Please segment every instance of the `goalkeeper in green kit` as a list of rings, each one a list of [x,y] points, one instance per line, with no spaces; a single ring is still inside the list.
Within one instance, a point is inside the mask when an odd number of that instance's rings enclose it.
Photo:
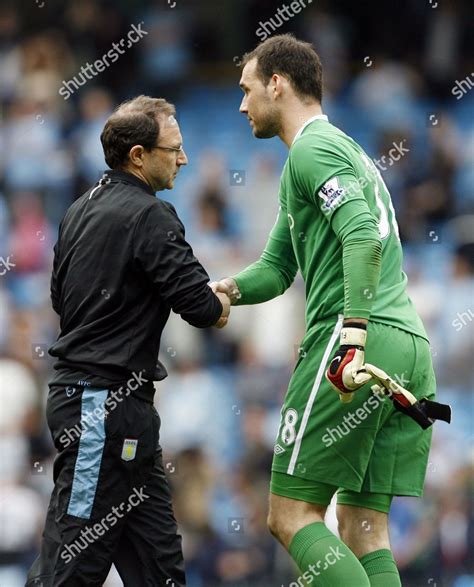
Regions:
[[[395,214],[386,185],[373,162],[356,142],[330,123],[321,110],[322,78],[320,59],[311,45],[286,34],[270,38],[245,57],[240,85],[245,94],[239,110],[248,117],[255,138],[279,137],[290,150],[281,176],[278,217],[260,259],[236,275],[211,284],[212,289],[227,293],[235,305],[259,304],[280,295],[291,285],[299,268],[304,279],[306,294],[306,332],[281,413],[281,420],[274,450],[270,494],[269,528],[298,564],[304,584],[328,587],[393,587],[402,585],[389,543],[388,515],[393,495],[421,496],[427,465],[433,420],[449,420],[449,408],[433,401],[436,387],[427,334],[406,292],[407,279],[402,270],[402,253]],[[340,540],[323,524],[327,507],[336,492]]]

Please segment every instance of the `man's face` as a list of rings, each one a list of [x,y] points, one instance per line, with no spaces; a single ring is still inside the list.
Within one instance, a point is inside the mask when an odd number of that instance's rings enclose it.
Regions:
[[[280,112],[272,96],[273,89],[271,79],[266,88],[257,74],[257,59],[251,59],[244,67],[239,85],[245,94],[240,106],[240,112],[247,115],[255,137],[258,138],[271,138],[279,134],[281,127],[281,119]]]
[[[187,164],[188,160],[186,155],[182,147],[182,138],[178,124],[174,118],[163,116],[159,118],[160,128],[160,132],[156,147],[149,151],[144,151],[143,164],[143,173],[152,187],[156,191],[168,189],[172,189],[174,185],[174,180],[179,171],[180,167]]]

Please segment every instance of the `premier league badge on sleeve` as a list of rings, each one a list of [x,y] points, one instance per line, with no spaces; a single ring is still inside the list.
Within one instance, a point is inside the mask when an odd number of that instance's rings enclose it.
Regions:
[[[345,193],[343,188],[339,186],[339,182],[337,177],[335,177],[325,183],[318,193],[318,195],[324,200],[323,208],[326,212],[332,210],[338,206],[342,201]]]

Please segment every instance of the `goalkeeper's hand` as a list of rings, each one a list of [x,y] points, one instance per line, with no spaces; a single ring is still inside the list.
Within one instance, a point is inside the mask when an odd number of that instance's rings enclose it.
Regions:
[[[241,295],[237,284],[232,277],[228,277],[216,282],[211,282],[209,285],[213,291],[215,293],[219,292],[224,293],[229,297],[231,305],[235,304],[241,297]]]
[[[367,335],[367,327],[365,323],[352,321],[344,324],[340,334],[340,345],[331,362],[326,372],[326,377],[329,382],[339,394],[341,402],[346,403],[351,402],[355,391],[361,387],[371,379],[370,375],[363,371],[363,367],[365,362],[365,346]]]

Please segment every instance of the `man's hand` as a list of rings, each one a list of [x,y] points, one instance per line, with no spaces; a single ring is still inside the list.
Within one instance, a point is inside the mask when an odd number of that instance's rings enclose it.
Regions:
[[[348,320],[344,322],[340,335],[340,346],[338,350],[335,354],[326,372],[326,377],[329,382],[339,394],[341,402],[346,403],[351,402],[355,391],[370,380],[371,376],[365,372],[360,372],[363,367],[365,360],[365,345],[367,336],[366,325],[365,321]]]
[[[237,284],[233,278],[228,277],[216,282],[211,282],[209,285],[214,292],[214,293],[221,292],[226,294],[229,298],[232,305],[239,299],[240,299],[241,295]]]
[[[214,327],[219,328],[223,328],[227,324],[230,313],[230,307],[231,303],[229,298],[227,294],[222,292],[213,290],[215,294],[219,299],[222,305],[223,309],[221,316],[214,326]]]

